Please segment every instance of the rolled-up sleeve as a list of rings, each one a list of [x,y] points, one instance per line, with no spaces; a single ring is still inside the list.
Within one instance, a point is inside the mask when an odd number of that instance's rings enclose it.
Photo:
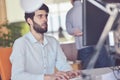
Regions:
[[[71,16],[72,16],[70,12],[68,12],[66,16],[66,28],[67,32],[71,35],[73,35],[74,30],[74,26],[72,26],[73,20],[72,22]]]
[[[60,71],[68,71],[72,70],[72,68],[68,62],[67,61],[66,57],[61,48],[58,42],[57,49],[57,56],[56,60],[57,58],[56,65],[57,69]]]

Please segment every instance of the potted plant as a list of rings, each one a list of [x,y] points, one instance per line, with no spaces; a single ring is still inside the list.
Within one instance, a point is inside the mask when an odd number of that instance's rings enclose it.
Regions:
[[[5,29],[5,31],[3,31],[1,30],[0,33],[0,47],[11,47],[13,44],[15,40],[16,39],[21,36],[22,36],[21,30],[22,30],[24,22],[15,22],[17,23],[13,23],[7,24],[9,23],[2,25],[0,25],[0,29],[1,29],[4,27]]]

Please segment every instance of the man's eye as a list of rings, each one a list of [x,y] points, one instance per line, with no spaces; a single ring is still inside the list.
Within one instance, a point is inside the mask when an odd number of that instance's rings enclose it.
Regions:
[[[48,14],[44,15],[38,15],[39,18],[46,17],[47,19],[48,15]]]
[[[43,17],[41,16],[43,15],[39,15],[39,18]]]
[[[48,15],[48,14],[45,15],[47,19]]]

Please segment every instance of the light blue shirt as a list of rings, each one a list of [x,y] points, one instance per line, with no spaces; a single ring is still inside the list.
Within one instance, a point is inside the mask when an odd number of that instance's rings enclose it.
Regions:
[[[11,79],[14,80],[44,80],[44,74],[50,74],[54,73],[55,66],[58,70],[63,71],[67,71],[72,70],[71,66],[68,64],[65,56],[60,46],[58,41],[55,38],[48,36],[45,35],[44,38],[43,44],[42,44],[35,39],[31,32],[29,32],[29,33],[20,38],[16,40],[13,46],[13,50],[11,56],[10,55],[10,60],[12,64],[12,75]]]
[[[73,6],[68,12],[66,16],[66,28],[67,32],[71,35],[73,35],[73,33],[76,28],[80,30],[81,32],[82,30],[82,4],[80,0],[76,0],[73,4]],[[82,41],[82,36],[77,37],[79,36],[75,37],[76,46],[78,50],[82,48],[83,48]]]

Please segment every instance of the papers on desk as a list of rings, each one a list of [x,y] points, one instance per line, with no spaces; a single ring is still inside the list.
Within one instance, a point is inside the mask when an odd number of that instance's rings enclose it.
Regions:
[[[116,71],[112,72],[114,71],[109,68],[100,68],[98,69],[84,70],[83,69],[84,73],[86,73],[90,74],[90,78],[92,79],[86,79],[89,80],[120,80],[120,70],[118,71]],[[83,77],[76,77],[78,78],[69,79],[72,80],[87,80],[82,78]]]
[[[117,80],[120,79],[120,71],[116,71],[114,72],[110,72],[106,74],[102,75],[102,80]],[[117,78],[118,78],[119,79],[117,79]]]
[[[94,77],[94,79],[91,80],[117,80],[120,79],[120,72],[119,73],[118,72],[115,72],[115,74],[113,74],[113,72],[110,72],[102,75],[99,75],[99,76]],[[83,80],[82,77],[77,77],[69,80]],[[116,77],[115,77],[116,74]],[[117,78],[119,78],[117,79]],[[117,78],[116,77],[117,77]]]
[[[102,80],[116,80],[112,72],[102,75]]]

